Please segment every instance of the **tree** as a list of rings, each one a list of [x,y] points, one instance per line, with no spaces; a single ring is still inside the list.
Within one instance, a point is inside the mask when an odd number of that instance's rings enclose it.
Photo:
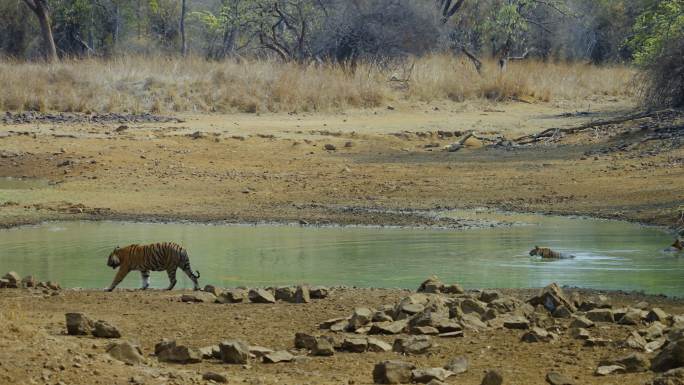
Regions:
[[[185,29],[186,6],[186,0],[181,0],[181,14],[180,18],[179,29],[181,37],[181,54],[184,58],[187,54],[187,45]]]
[[[43,41],[45,58],[49,62],[53,62],[58,60],[56,48],[52,33],[49,12],[49,8],[46,0],[24,0],[24,3],[33,11],[37,18],[40,26]]]

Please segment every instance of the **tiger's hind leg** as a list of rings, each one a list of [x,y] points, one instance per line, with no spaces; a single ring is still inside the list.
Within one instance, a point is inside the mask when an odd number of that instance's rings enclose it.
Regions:
[[[141,271],[142,283],[142,290],[146,290],[149,286],[150,282],[150,272],[148,271]]]
[[[175,286],[177,281],[176,280],[176,272],[177,268],[175,267],[167,270],[167,274],[169,279],[169,285],[166,290],[172,290]]]
[[[192,281],[194,286],[194,290],[199,290],[199,285],[198,280],[200,275],[198,270],[195,275],[192,270],[187,253],[184,248],[181,252],[182,264],[181,268],[185,273]]]

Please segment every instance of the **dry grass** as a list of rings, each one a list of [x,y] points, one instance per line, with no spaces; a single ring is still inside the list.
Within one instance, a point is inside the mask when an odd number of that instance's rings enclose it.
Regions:
[[[211,62],[196,58],[180,59],[128,57],[106,61],[98,60],[68,61],[49,66],[40,63],[0,62],[0,109],[13,110],[96,112],[194,112],[325,111],[373,107],[400,100],[421,101],[488,99],[496,101],[523,98],[545,102],[553,100],[578,100],[597,96],[634,97],[630,83],[635,71],[625,66],[599,67],[583,64],[559,64],[530,61],[510,63],[507,71],[501,72],[493,62],[486,63],[482,76],[478,75],[470,63],[464,59],[441,55],[416,59],[408,84],[388,80],[393,77],[405,78],[405,67],[387,68],[363,63],[353,74],[336,65],[301,65],[271,61]]]

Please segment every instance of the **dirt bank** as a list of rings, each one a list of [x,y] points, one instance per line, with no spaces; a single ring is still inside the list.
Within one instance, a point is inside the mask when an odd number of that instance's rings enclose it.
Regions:
[[[182,116],[181,122],[121,123],[117,121],[91,121],[87,123],[46,123],[41,118],[29,124],[0,124],[0,176],[42,178],[50,182],[43,188],[0,190],[0,224],[7,226],[50,219],[149,219],[247,222],[270,221],[303,221],[310,223],[421,225],[450,225],[396,210],[487,207],[511,210],[578,214],[674,225],[678,217],[677,207],[684,201],[684,150],[679,142],[650,140],[623,149],[618,146],[629,138],[597,129],[575,135],[560,136],[528,146],[481,147],[488,143],[471,138],[461,151],[450,153],[442,149],[470,129],[483,138],[511,138],[553,127],[569,127],[622,113],[628,106],[615,102],[602,105],[601,113],[578,111],[582,105],[532,105],[519,103],[491,105],[440,104],[395,106],[393,110],[381,109],[326,115],[230,115]],[[663,123],[652,117],[615,126],[620,132],[661,124],[682,124],[674,117]]]

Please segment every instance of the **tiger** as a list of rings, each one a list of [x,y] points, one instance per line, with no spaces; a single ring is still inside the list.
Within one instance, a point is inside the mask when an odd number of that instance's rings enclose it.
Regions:
[[[680,238],[677,238],[673,244],[669,247],[664,250],[664,251],[669,252],[680,252],[684,250],[684,244],[681,240]]]
[[[571,259],[576,257],[573,255],[569,255],[551,250],[550,248],[535,246],[536,247],[529,252],[529,256],[539,256],[543,259]]]
[[[131,271],[137,270],[141,272],[142,280],[142,290],[148,289],[150,282],[150,271],[167,271],[170,284],[166,290],[172,290],[176,283],[176,269],[181,268],[192,281],[194,285],[194,290],[199,290],[199,285],[198,280],[200,276],[199,271],[192,272],[188,255],[186,250],[181,246],[175,243],[170,242],[168,243],[157,243],[146,245],[142,245],[134,244],[121,248],[117,246],[111,253],[108,258],[107,265],[113,269],[119,268],[119,269],[112,283],[106,290],[111,292],[127,275]]]

